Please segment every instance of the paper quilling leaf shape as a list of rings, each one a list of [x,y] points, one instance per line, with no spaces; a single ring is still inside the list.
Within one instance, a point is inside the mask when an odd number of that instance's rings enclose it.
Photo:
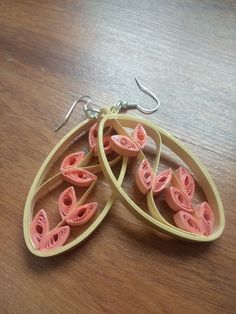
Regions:
[[[169,169],[164,170],[160,172],[155,176],[153,184],[153,194],[155,195],[159,193],[163,190],[169,186],[172,178],[172,171],[169,167]]]
[[[179,167],[175,172],[176,175],[178,179],[181,184],[183,189],[187,194],[190,199],[192,199],[194,194],[195,188],[195,183],[193,178],[187,169],[182,167]]]
[[[89,145],[91,149],[94,148],[97,142],[97,137],[98,123],[96,123],[90,128],[89,133]]]
[[[95,181],[97,177],[92,173],[84,169],[80,168],[76,169],[71,169],[62,173],[64,180],[70,183],[80,187],[88,187]]]
[[[186,231],[197,234],[203,234],[203,229],[202,231],[201,225],[195,217],[189,213],[188,213],[185,211],[180,210],[180,211],[175,214],[173,216],[176,226]]]
[[[107,135],[109,136],[104,136],[103,139],[103,143],[105,154],[108,155],[112,153],[113,151],[111,147],[111,136]],[[96,158],[97,154],[97,145],[95,145],[94,148],[94,155]]]
[[[76,196],[75,191],[73,185],[65,190],[60,194],[58,202],[59,210],[62,220],[68,213],[70,211],[75,207],[76,201]]]
[[[206,235],[210,235],[212,233],[214,225],[214,215],[212,210],[210,206],[207,202],[200,203],[202,204],[197,205],[195,210],[198,218],[202,225],[204,230],[204,234]]]
[[[60,171],[64,172],[63,171],[70,169],[79,165],[83,160],[85,156],[85,153],[82,151],[74,153],[73,153],[65,157],[61,165],[60,170]]]
[[[72,212],[67,215],[66,220],[67,224],[71,226],[75,226],[87,224],[86,223],[93,217],[97,210],[98,203],[94,202],[95,203],[90,203],[86,204],[74,209]]]
[[[193,212],[193,209],[192,204],[190,200],[186,194],[178,189],[174,187],[171,187],[166,190],[166,201],[170,208],[177,212],[178,211],[182,210],[183,211],[189,212]]]
[[[68,226],[64,226],[55,229],[50,232],[45,236],[42,239],[40,243],[39,248],[41,250],[49,250],[57,248],[63,246],[64,244],[67,240],[70,234],[70,227]]]
[[[30,236],[33,243],[38,250],[42,238],[50,231],[50,227],[48,218],[46,213],[42,208],[36,215],[32,221],[30,225]]]
[[[130,138],[128,136],[118,135],[112,135],[111,138],[111,143],[110,145],[113,150],[118,154],[122,156],[133,157],[134,157],[138,154],[139,148],[137,144]]]
[[[136,174],[135,180],[138,187],[141,192],[141,193],[145,194],[152,188],[153,180],[154,176],[153,171],[149,163],[146,159],[144,159],[139,166],[137,171]]]
[[[89,145],[91,149],[94,149],[94,156],[97,157],[97,137],[98,123],[96,123],[90,128],[89,133]],[[104,136],[103,137],[103,142],[104,148],[106,155],[109,155],[113,151],[110,145],[111,137],[108,135]]]
[[[138,124],[135,128],[132,134],[132,136],[135,141],[140,147],[142,150],[145,146],[147,141],[147,136],[146,132],[144,128],[141,124]]]

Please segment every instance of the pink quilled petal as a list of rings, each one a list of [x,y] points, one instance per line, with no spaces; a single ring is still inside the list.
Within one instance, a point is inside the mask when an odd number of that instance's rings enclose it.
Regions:
[[[153,188],[153,194],[155,195],[159,193],[163,190],[169,186],[172,178],[172,169],[169,168],[169,169],[164,170],[157,174],[155,178],[154,177]]]
[[[176,175],[178,179],[181,184],[184,191],[186,192],[190,199],[192,199],[194,194],[195,188],[195,182],[193,178],[187,169],[183,167],[179,167],[175,172]]]
[[[57,248],[63,245],[67,240],[69,236],[70,232],[70,227],[68,226],[64,226],[55,229],[48,233],[47,235],[43,237],[40,243],[39,249],[42,250],[48,250]]]
[[[153,171],[148,161],[144,159],[139,166],[137,171],[136,174],[135,180],[138,187],[141,192],[141,193],[145,194],[151,189],[153,182],[154,176]]]
[[[90,203],[86,204],[74,209],[71,213],[70,212],[66,218],[66,220],[67,224],[71,226],[76,226],[85,224],[93,217],[97,210],[98,203],[94,202],[95,203]]]
[[[68,213],[70,211],[75,207],[76,203],[76,196],[75,191],[73,186],[71,186],[63,191],[60,195],[58,200],[59,210],[62,220]]]
[[[133,140],[126,136],[120,135],[112,135],[111,138],[110,147],[118,154],[122,156],[133,157],[134,157],[138,154],[139,148],[137,144],[133,142]]]
[[[85,153],[82,151],[74,153],[73,153],[65,157],[61,165],[60,170],[62,172],[66,170],[70,169],[77,166],[81,163],[85,156]]]
[[[90,128],[89,133],[89,145],[92,150],[95,146],[97,142],[98,130],[98,123],[96,123]]]
[[[48,218],[46,213],[42,208],[36,215],[32,221],[30,225],[30,236],[33,243],[38,250],[42,238],[50,231],[50,227]]]
[[[174,214],[173,218],[176,225],[179,228],[186,231],[197,234],[203,234],[203,231],[201,226],[198,221],[194,216],[189,213],[188,213],[185,211],[180,211],[175,214]]]
[[[106,155],[108,155],[112,153],[113,151],[111,147],[111,136],[105,136],[103,137],[103,141],[104,151]],[[97,143],[94,147],[94,155],[96,158],[97,154]]]
[[[210,235],[212,233],[214,225],[214,215],[212,210],[210,206],[207,202],[204,202],[196,206],[196,213],[203,227],[205,236],[206,235]]]
[[[81,168],[76,168],[78,169],[72,169],[65,171],[62,173],[64,180],[74,185],[81,187],[87,187],[91,185],[95,180],[98,177],[92,173],[86,170]]]
[[[141,124],[138,124],[135,128],[132,134],[132,136],[134,140],[140,147],[142,150],[145,146],[147,141],[147,136],[146,132],[144,128]]]
[[[178,189],[174,187],[171,187],[166,190],[166,201],[170,208],[177,212],[178,211],[182,210],[183,211],[189,212],[193,212],[193,209],[192,204],[189,198],[188,199],[188,195]]]

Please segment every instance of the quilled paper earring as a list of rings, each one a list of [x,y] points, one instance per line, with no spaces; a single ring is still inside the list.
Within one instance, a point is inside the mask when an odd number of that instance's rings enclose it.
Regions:
[[[93,109],[90,105],[90,96],[85,96],[75,101],[67,114],[63,123],[57,130],[66,123],[76,105],[80,102],[84,102],[84,111],[88,119],[82,122],[68,133],[52,150],[37,173],[28,195],[24,211],[24,236],[27,246],[32,253],[38,256],[45,257],[53,256],[64,252],[83,242],[100,225],[114,202],[118,198],[139,218],[152,227],[171,236],[195,242],[211,242],[220,236],[224,228],[224,210],[217,189],[206,170],[195,156],[176,139],[158,126],[144,119],[119,113],[123,109],[136,108],[144,113],[150,113],[156,111],[159,107],[159,102],[155,95],[143,86],[136,80],[139,88],[154,99],[157,105],[154,109],[148,110],[136,104],[131,104],[121,101],[109,108]],[[61,192],[58,198],[58,216],[60,220],[56,226],[52,227],[47,214],[43,208],[34,214],[35,206],[39,199],[65,181],[69,186]],[[96,173],[102,171],[114,192],[108,199],[106,204],[98,215],[99,200],[87,203],[86,200],[93,190],[98,180]],[[125,176],[129,158],[136,166],[134,184],[146,200],[146,208],[139,207],[123,188],[122,183]],[[80,135],[87,131],[89,152],[77,151],[66,156],[59,167],[57,174],[45,180],[51,168],[56,161]],[[161,149],[163,145],[168,147],[185,163],[188,168],[181,166],[176,169],[167,168],[158,172],[158,167],[161,156]],[[172,222],[164,217],[157,207],[156,200],[161,194],[172,215]],[[156,155],[151,165],[144,153],[145,147],[149,138],[154,141],[156,148]],[[205,194],[206,200],[201,203],[197,203],[193,200],[195,189],[195,179]],[[86,228],[75,238],[69,238],[72,228]],[[121,161],[118,179],[113,172],[112,167]],[[77,198],[75,188],[86,190],[80,199]],[[98,157],[99,162],[95,165],[90,163],[94,157]],[[131,128],[132,132],[128,133],[127,128]],[[108,160],[110,153],[113,157]]]

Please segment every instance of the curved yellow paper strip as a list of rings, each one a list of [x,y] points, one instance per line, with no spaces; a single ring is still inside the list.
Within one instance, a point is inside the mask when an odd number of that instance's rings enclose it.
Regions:
[[[152,216],[161,222],[165,224],[170,226],[172,228],[176,228],[176,227],[169,223],[160,213],[155,204],[153,196],[153,192],[150,190],[147,194],[147,201],[148,209],[149,209]],[[152,130],[150,129],[148,134],[154,141],[156,145],[156,158],[154,159],[153,166],[154,172],[157,172],[158,166],[160,160],[161,148],[161,137],[158,131]],[[118,120],[119,119],[114,119],[112,120],[107,123],[112,124],[117,133],[122,135],[129,136],[128,134]],[[139,161],[142,162],[142,160],[147,159],[141,149],[137,156]],[[133,125],[130,124],[130,119],[125,125],[124,123],[124,127],[135,127],[136,123],[137,123],[135,119],[133,120],[135,121]],[[177,179],[173,179],[175,183],[176,185],[177,183]],[[103,165],[103,162],[101,162],[101,165]],[[125,116],[126,118],[130,116]]]

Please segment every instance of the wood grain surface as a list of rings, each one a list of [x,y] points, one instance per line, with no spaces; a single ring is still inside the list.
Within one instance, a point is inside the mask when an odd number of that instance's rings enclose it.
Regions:
[[[70,0],[66,1],[0,0],[0,154],[1,168],[0,193],[1,210],[0,227],[0,313],[232,313],[236,313],[236,222],[235,195],[236,179],[235,175],[236,131],[235,90],[236,58],[236,2],[228,0],[123,1]],[[225,208],[226,228],[221,238],[210,244],[194,244],[177,241],[155,232],[133,216],[120,202],[116,202],[108,216],[97,231],[81,246],[62,256],[42,260],[29,253],[24,243],[22,227],[23,210],[28,191],[38,169],[52,148],[64,134],[85,117],[80,107],[68,123],[58,134],[53,131],[77,96],[90,95],[98,106],[122,99],[152,107],[153,101],[137,90],[133,77],[138,77],[142,82],[157,94],[161,102],[160,111],[147,117],[135,110],[129,113],[147,118],[157,123],[185,143],[205,165],[217,186]],[[99,194],[102,200],[110,187],[104,181],[104,188]],[[128,180],[124,185],[132,191]]]

